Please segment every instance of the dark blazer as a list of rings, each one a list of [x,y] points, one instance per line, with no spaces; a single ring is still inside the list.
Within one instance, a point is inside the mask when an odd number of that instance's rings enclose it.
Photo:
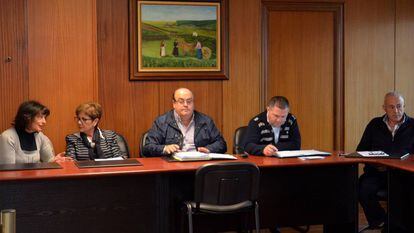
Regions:
[[[367,126],[359,143],[356,150],[359,151],[375,151],[380,150],[385,152],[390,155],[395,154],[404,154],[408,153],[413,154],[414,152],[414,119],[406,115],[405,116],[405,121],[397,130],[393,137],[386,124],[383,120],[385,116],[375,118],[371,120]],[[375,171],[374,168],[376,167],[367,165],[364,170],[369,172],[370,171]]]
[[[79,133],[75,133],[66,136],[65,141],[66,139],[66,156],[69,156],[76,160],[90,160],[88,149],[84,144]],[[100,144],[103,154],[104,158],[108,158],[124,156],[127,157],[125,153],[121,151],[117,141],[117,135],[114,131],[108,130],[101,130],[102,134],[105,139],[100,139]]]
[[[172,110],[160,116],[154,121],[152,128],[148,132],[145,144],[143,150],[145,156],[162,156],[164,145],[175,144],[181,145],[183,136],[175,120],[173,110]],[[195,124],[194,141],[196,147],[206,147],[211,153],[225,153],[228,148],[224,139],[211,118],[206,115],[196,111],[194,111],[194,120]]]
[[[289,113],[287,117],[286,121],[281,127],[277,144],[274,143],[274,135],[272,127],[267,120],[267,111],[264,111],[250,120],[246,134],[244,138],[244,149],[248,154],[257,155],[263,155],[263,150],[267,145],[272,144],[276,146],[280,151],[287,150],[299,150],[301,146],[301,138],[299,128],[296,119],[293,115]]]

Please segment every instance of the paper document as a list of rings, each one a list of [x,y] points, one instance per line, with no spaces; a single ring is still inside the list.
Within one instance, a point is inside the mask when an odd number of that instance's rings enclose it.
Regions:
[[[212,159],[235,159],[233,160],[238,159],[235,156],[228,154],[211,153],[210,153],[207,155]]]
[[[309,156],[320,155],[327,156],[331,154],[329,153],[316,150],[291,150],[289,151],[280,151],[276,152],[275,156],[281,158],[285,158],[298,157]]]
[[[307,156],[303,157],[299,157],[299,159],[304,160],[312,160],[323,159],[326,157],[322,156]]]
[[[205,153],[194,151],[190,152],[178,152],[173,154],[173,156],[176,160],[183,161],[193,161],[202,160],[221,159],[237,159],[237,158],[231,155],[227,154],[209,153]]]
[[[386,153],[382,151],[357,151],[357,153],[363,157],[387,157],[390,156]]]
[[[113,161],[124,160],[124,158],[120,156],[120,157],[107,158],[95,159],[93,160],[96,161]]]

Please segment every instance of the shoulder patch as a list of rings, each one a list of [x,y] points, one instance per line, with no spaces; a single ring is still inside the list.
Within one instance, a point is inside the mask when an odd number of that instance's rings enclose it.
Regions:
[[[257,121],[259,120],[259,117],[256,117],[252,120]]]

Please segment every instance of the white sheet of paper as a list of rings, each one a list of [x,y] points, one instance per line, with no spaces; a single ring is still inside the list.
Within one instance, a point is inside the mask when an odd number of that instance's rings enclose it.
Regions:
[[[110,158],[98,159],[94,159],[94,161],[111,161],[124,160],[124,158],[122,157],[112,157],[114,158]]]
[[[228,154],[211,153],[210,153],[209,152],[208,156],[213,159],[238,159],[235,156]]]
[[[382,151],[357,151],[357,153],[364,157],[387,157],[390,156],[386,153]]]
[[[286,158],[293,157],[305,156],[320,155],[329,155],[331,154],[327,152],[317,151],[319,150],[315,150],[311,149],[313,150],[298,150],[282,151],[278,151],[277,154],[278,157]]]

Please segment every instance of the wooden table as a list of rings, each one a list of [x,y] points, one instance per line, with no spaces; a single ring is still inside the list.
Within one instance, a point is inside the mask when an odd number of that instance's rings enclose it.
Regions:
[[[92,233],[115,232],[119,233],[140,232],[180,232],[180,205],[182,201],[192,199],[194,172],[199,166],[209,162],[168,162],[160,158],[138,158],[144,166],[78,169],[73,162],[61,162],[62,169],[16,171],[0,172],[0,209],[12,208],[17,210],[17,233],[79,232]],[[321,160],[280,159],[255,156],[237,160],[252,162],[258,165],[261,171],[260,201],[261,228],[267,227],[312,224],[325,224],[324,232],[356,232],[358,223],[357,188],[357,165],[360,160],[343,158],[333,155]],[[219,229],[232,229],[237,226],[237,220],[220,217],[195,218],[196,229],[204,229],[207,233]]]

